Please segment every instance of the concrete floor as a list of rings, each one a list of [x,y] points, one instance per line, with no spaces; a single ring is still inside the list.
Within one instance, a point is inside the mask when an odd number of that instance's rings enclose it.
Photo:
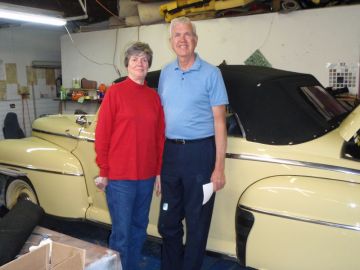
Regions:
[[[103,246],[107,246],[107,242],[110,231],[108,228],[102,228],[89,223],[66,221],[45,217],[40,225],[48,228],[74,237],[90,242]],[[160,258],[161,244],[159,240],[153,239],[146,240],[143,250],[143,256],[140,270],[160,270]],[[200,270],[246,270],[246,268],[242,267],[231,259],[209,254],[206,257],[203,266]]]

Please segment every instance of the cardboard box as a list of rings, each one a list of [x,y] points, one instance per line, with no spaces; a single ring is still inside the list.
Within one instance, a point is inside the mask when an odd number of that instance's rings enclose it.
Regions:
[[[26,269],[37,270],[85,270],[85,255],[86,251],[82,249],[71,246],[56,242],[52,242],[52,251],[50,255],[50,244],[46,244],[31,252],[27,253],[12,261],[0,267],[0,270],[22,270]]]

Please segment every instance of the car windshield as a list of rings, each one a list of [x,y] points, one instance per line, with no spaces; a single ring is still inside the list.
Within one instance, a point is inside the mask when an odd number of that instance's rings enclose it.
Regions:
[[[322,87],[320,86],[307,86],[300,88],[306,97],[320,114],[328,121],[338,117],[347,113],[347,110]]]

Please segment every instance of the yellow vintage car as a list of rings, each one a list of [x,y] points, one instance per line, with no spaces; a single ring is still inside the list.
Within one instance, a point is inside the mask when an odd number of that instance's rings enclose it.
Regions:
[[[330,95],[312,75],[254,66],[226,65],[220,66],[228,92],[230,102],[227,119],[228,133],[228,143],[226,165],[226,187],[217,193],[207,249],[237,258],[241,265],[254,269],[294,270],[315,269],[360,269],[358,254],[360,247],[360,108],[342,104]],[[94,131],[96,124],[96,115],[50,115],[36,119],[32,126],[32,136],[22,139],[0,141],[0,203],[10,208],[20,199],[28,199],[41,205],[49,215],[106,224],[111,224],[104,194],[94,185],[94,179],[99,173],[95,163],[94,140]],[[158,236],[157,227],[159,198],[153,197],[148,235]],[[159,72],[150,72],[149,85],[156,86]]]

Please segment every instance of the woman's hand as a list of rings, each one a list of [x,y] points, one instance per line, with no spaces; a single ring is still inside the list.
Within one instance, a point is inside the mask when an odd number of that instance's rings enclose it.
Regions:
[[[108,183],[108,178],[106,177],[99,177],[101,176],[97,177],[94,179],[95,183],[95,184],[97,187],[98,188],[103,191],[105,191],[105,189]]]
[[[160,175],[157,175],[156,177],[155,184],[155,188],[156,196],[159,196],[161,193],[161,182]]]

